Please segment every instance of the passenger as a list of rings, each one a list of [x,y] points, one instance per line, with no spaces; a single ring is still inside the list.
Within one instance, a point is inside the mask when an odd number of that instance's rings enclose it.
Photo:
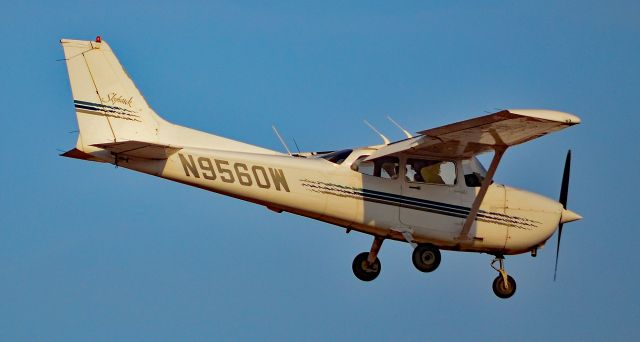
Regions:
[[[424,180],[420,174],[420,169],[424,166],[424,162],[420,160],[415,160],[409,159],[407,162],[407,166],[408,166],[406,175],[407,181],[414,182],[424,182]],[[410,172],[414,172],[413,173],[412,177],[410,177]]]
[[[396,179],[398,174],[398,169],[399,167],[397,162],[385,162],[382,166],[382,168],[387,174],[390,179]]]

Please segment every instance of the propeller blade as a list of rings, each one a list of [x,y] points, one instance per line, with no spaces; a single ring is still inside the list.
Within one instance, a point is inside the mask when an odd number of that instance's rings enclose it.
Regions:
[[[569,184],[569,180],[571,161],[571,150],[569,150],[566,157],[563,175],[559,202],[560,202],[566,210],[567,207],[567,201]]]
[[[563,208],[567,209],[567,205],[569,182],[570,171],[571,157],[571,150],[569,150],[566,157],[563,175],[561,186],[560,197],[559,201],[563,206]],[[559,223],[556,256],[554,274],[554,281],[556,281],[560,246],[563,224],[564,223]]]
[[[557,274],[558,262],[560,246],[561,237],[563,225],[562,222],[560,225],[559,223],[558,235],[557,246],[555,263],[554,276],[554,281],[556,281]]]

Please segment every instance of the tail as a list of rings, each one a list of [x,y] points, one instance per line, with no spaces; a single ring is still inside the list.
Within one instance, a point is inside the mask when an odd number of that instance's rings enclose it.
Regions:
[[[107,43],[98,37],[95,41],[86,41],[62,39],[61,44],[64,51],[80,134],[77,141],[76,151],[90,154],[105,151],[105,147],[130,142],[153,144],[163,146],[195,147],[272,154],[276,152],[169,123],[156,114],[150,107]]]
[[[161,119],[149,106],[106,42],[100,40],[90,41],[69,40],[63,39],[61,43],[63,47],[75,106],[80,135],[77,147],[84,151],[91,150],[91,146],[96,144],[134,140],[157,142]]]

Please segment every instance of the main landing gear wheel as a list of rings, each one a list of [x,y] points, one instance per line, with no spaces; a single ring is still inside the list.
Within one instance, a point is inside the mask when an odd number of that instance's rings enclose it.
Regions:
[[[359,279],[363,281],[371,281],[375,279],[380,274],[381,268],[381,264],[377,256],[375,260],[371,265],[368,261],[369,252],[364,252],[359,254],[355,257],[353,261],[352,268],[354,275]]]
[[[499,274],[494,280],[492,286],[493,291],[497,297],[505,299],[509,298],[515,294],[516,290],[516,283],[515,279],[508,275],[504,267],[504,256],[499,255],[491,262],[491,267],[495,269]],[[497,268],[493,265],[497,262],[499,262],[499,268]]]
[[[441,261],[441,254],[438,248],[433,245],[429,244],[419,244],[414,250],[412,256],[412,260],[414,265],[419,271],[424,272],[431,272],[437,269]]]

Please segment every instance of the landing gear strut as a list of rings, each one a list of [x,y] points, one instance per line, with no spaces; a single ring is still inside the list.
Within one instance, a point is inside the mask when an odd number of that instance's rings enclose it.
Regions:
[[[510,298],[515,293],[516,289],[516,284],[515,279],[508,275],[504,267],[504,256],[500,255],[497,255],[490,266],[499,272],[499,276],[495,278],[492,285],[493,291],[497,297],[505,299]],[[493,265],[497,262],[499,262],[499,268],[497,268]]]
[[[354,259],[352,265],[352,269],[355,276],[362,281],[372,281],[380,274],[381,268],[381,264],[377,256],[384,239],[379,237],[375,237],[369,252],[364,252],[357,255]]]

